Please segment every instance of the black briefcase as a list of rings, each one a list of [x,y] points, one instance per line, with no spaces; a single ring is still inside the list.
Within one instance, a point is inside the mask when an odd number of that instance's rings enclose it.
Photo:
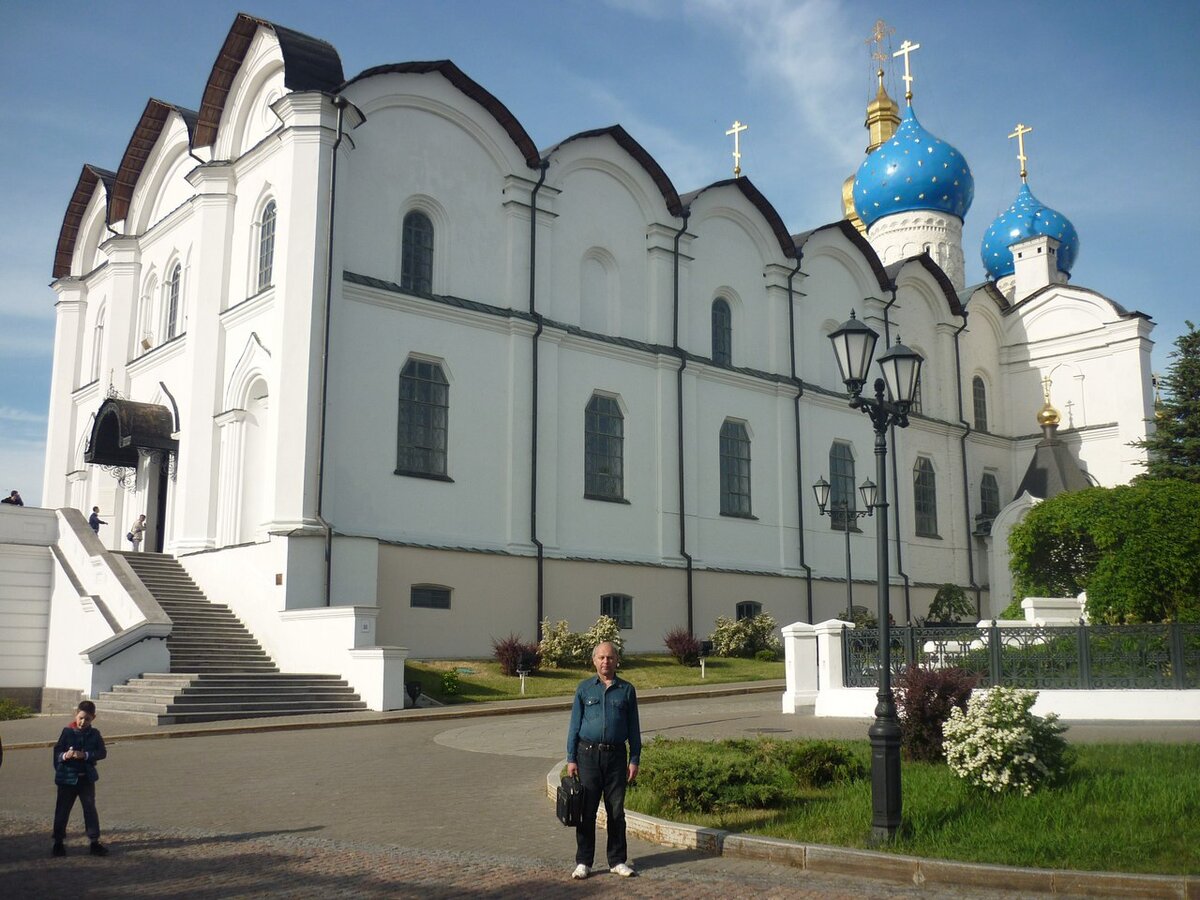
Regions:
[[[564,826],[574,827],[583,823],[584,797],[582,786],[577,777],[563,777],[557,789],[556,802],[556,816]]]

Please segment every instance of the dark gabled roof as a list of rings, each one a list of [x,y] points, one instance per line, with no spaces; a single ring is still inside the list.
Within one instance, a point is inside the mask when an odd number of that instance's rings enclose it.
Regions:
[[[878,255],[865,236],[846,219],[841,219],[791,236],[796,249],[801,253],[806,242],[816,234],[829,230],[837,230],[857,247],[870,266],[881,291],[890,290],[893,286],[892,282],[884,268]]]
[[[958,292],[961,305],[965,308],[968,303],[978,292],[992,300],[1001,312],[1008,310],[1009,302],[1007,298],[996,286],[995,282],[985,281],[969,286]]]
[[[119,166],[109,208],[109,222],[116,222],[125,219],[128,213],[133,194],[151,152],[162,132],[171,112],[179,113],[188,129],[189,143],[194,139],[197,117],[197,112],[152,98],[148,102],[131,137]]]
[[[966,314],[957,291],[941,267],[931,258],[927,252],[922,253],[899,261],[884,268],[894,285],[901,270],[911,264],[918,264],[931,274],[941,289],[951,313],[958,317],[965,317]]]
[[[735,187],[756,207],[767,222],[774,234],[785,257],[794,258],[796,254],[796,247],[789,233],[777,211],[751,181],[748,177],[738,177],[719,181],[680,197],[682,205],[688,208],[701,194],[714,189],[729,186]]]
[[[1040,288],[1011,306],[1004,310],[1006,314],[1019,309],[1042,295],[1054,289],[1067,289],[1094,296],[1108,304],[1120,318],[1136,318],[1151,319],[1151,315],[1135,310],[1127,310],[1120,304],[1095,290],[1078,286],[1061,284],[1049,284]]]
[[[684,207],[672,182],[658,163],[620,124],[581,132],[565,139],[542,153],[543,157],[547,158],[559,148],[574,141],[605,136],[609,136],[637,162],[654,182],[662,196],[669,212],[678,217],[683,215]]]
[[[240,12],[236,17],[209,75],[202,98],[193,140],[193,147],[211,146],[215,141],[228,94],[259,26],[273,30],[278,40],[284,63],[284,84],[289,91],[319,91],[331,93],[345,80],[341,61],[335,48],[330,43]]]
[[[530,168],[540,168],[541,156],[525,129],[507,107],[488,91],[468,76],[450,60],[419,61],[381,65],[367,69],[340,85],[339,91],[344,90],[355,83],[373,76],[387,74],[422,74],[439,73],[465,95],[482,106],[509,135]]]
[[[1034,454],[1013,499],[1019,498],[1025,492],[1038,499],[1048,499],[1064,492],[1084,489],[1093,486],[1094,482],[1083,471],[1068,447],[1057,435],[1057,424],[1044,427],[1044,437],[1035,447]]]
[[[61,226],[52,269],[52,277],[56,279],[70,274],[71,262],[83,215],[98,183],[103,185],[107,198],[106,206],[110,206],[116,177],[116,173],[86,163],[83,167],[71,197]]]

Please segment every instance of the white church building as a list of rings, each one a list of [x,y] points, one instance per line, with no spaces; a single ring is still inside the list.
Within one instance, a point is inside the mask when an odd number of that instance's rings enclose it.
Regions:
[[[284,670],[341,673],[376,707],[396,706],[395,693],[372,688],[396,659],[489,656],[493,639],[516,633],[533,640],[544,618],[584,630],[603,612],[618,618],[629,650],[661,653],[664,633],[681,626],[707,637],[716,617],[768,612],[781,622],[830,620],[846,609],[845,517],[820,515],[810,485],[826,476],[835,502],[855,504],[858,482],[875,476],[871,422],[848,405],[828,336],[853,311],[891,344],[899,338],[925,357],[918,407],[889,443],[892,614],[898,623],[923,615],[938,585],[954,581],[993,616],[1011,599],[996,584],[997,537],[988,528],[1016,497],[1040,439],[1038,414],[1051,397],[1062,418],[1057,437],[1092,483],[1118,485],[1137,475],[1152,404],[1150,319],[1069,280],[1080,242],[1069,222],[1014,181],[1015,202],[985,238],[986,283],[965,285],[961,234],[975,185],[967,161],[882,91],[867,112],[872,150],[846,188],[846,217],[796,233],[748,177],[681,187],[619,124],[573,135],[530,136],[504,104],[450,61],[394,63],[347,77],[331,44],[243,14],[236,17],[195,111],[151,98],[116,169],[85,164],[66,210],[52,270],[57,314],[43,504],[101,515],[105,551],[125,549],[128,525],[145,513],[148,549],[173,555],[210,600],[228,605]],[[851,521],[855,602],[874,604],[875,518]],[[50,609],[46,688],[80,688],[54,680],[54,654],[79,655]],[[812,186],[834,203],[838,185]]]

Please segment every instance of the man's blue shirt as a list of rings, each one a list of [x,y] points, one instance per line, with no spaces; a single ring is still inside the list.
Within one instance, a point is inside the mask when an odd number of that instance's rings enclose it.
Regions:
[[[567,762],[576,762],[577,743],[580,739],[594,743],[629,744],[629,764],[640,765],[641,736],[636,694],[633,685],[615,676],[612,685],[606,688],[599,676],[593,676],[582,681],[575,692],[567,740]]]

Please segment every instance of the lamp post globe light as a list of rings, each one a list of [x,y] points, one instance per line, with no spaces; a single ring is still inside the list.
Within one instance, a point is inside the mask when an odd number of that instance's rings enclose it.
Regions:
[[[875,720],[868,730],[872,751],[872,843],[884,843],[893,839],[901,823],[900,727],[891,688],[888,529],[887,516],[886,433],[889,426],[907,427],[909,410],[917,388],[923,357],[899,342],[884,351],[878,361],[884,375],[873,382],[874,399],[862,395],[879,334],[856,318],[852,310],[851,317],[830,335],[842,378],[850,395],[849,407],[859,409],[869,417],[875,432],[874,447],[878,487],[874,507],[881,511],[877,523],[877,570],[880,666]]]
[[[847,495],[835,500],[828,510],[831,486],[822,476],[812,487],[818,504],[820,514],[830,516],[836,526],[840,516],[845,539],[846,583],[846,621],[853,621],[853,611],[850,536],[851,532],[851,522],[863,517],[872,515],[877,493],[876,485],[866,478],[859,488],[865,507],[861,510],[855,509],[850,502],[851,497]]]

